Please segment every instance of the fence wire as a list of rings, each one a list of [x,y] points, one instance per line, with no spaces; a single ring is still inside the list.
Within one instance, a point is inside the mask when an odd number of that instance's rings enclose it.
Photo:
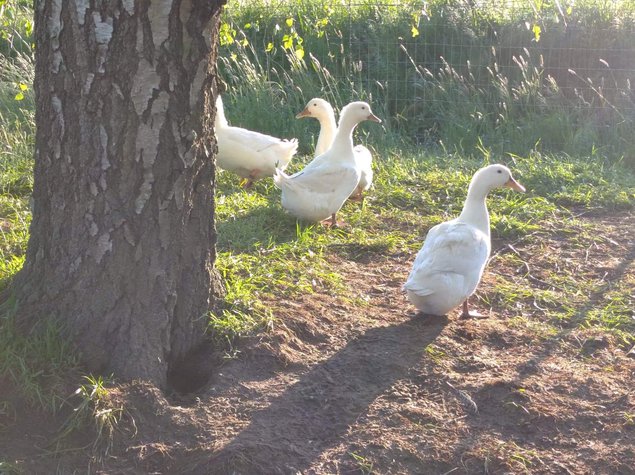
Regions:
[[[300,1],[230,2],[224,14],[221,35],[221,69],[237,98],[245,97],[267,84],[294,106],[314,96],[324,96],[340,107],[350,99],[370,99],[388,118],[387,128],[416,145],[440,145],[466,151],[485,145],[507,153],[524,153],[535,148],[584,154],[601,149],[611,155],[624,156],[635,151],[632,135],[635,116],[635,95],[631,86],[635,75],[635,3],[631,1],[553,1],[502,0],[372,1]],[[256,84],[236,65],[242,61],[255,65]]]

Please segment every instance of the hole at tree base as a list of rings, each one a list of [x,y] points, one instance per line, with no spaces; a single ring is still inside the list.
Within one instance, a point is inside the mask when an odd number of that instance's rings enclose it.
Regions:
[[[167,384],[169,390],[180,395],[188,395],[200,391],[209,383],[214,372],[220,362],[219,352],[214,347],[211,342],[205,342],[195,349],[188,353],[185,357],[171,365],[167,377]]]

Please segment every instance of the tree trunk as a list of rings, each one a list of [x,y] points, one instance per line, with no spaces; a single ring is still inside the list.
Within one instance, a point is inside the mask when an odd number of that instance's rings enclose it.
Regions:
[[[213,131],[217,44],[221,0],[35,0],[36,70],[36,142],[31,233],[25,265],[15,281],[19,319],[29,326],[46,317],[59,318],[66,332],[76,343],[89,370],[113,373],[123,379],[144,379],[165,387],[168,368],[202,341],[206,316],[220,292],[219,277],[213,270],[215,257]]]

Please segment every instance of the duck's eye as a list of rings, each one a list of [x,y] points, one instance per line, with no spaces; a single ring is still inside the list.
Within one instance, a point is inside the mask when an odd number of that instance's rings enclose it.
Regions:
[[[317,107],[317,103],[314,103],[313,106],[316,107]]]
[[[361,106],[363,107],[360,109],[365,110],[366,109],[365,106]]]
[[[501,174],[502,172],[502,170],[498,170],[497,173]]]

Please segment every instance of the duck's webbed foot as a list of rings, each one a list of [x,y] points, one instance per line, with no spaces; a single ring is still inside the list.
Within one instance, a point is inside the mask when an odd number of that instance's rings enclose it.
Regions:
[[[487,316],[480,313],[476,311],[469,311],[468,306],[468,299],[466,299],[463,304],[462,308],[462,312],[460,316],[461,319],[481,319],[488,318]]]
[[[330,228],[343,228],[347,227],[346,223],[344,221],[340,221],[338,222],[336,217],[336,213],[333,213],[330,218],[328,218],[320,222],[323,226]]]
[[[254,185],[260,172],[260,170],[253,170],[247,178],[246,178],[241,182],[241,186],[246,190],[251,189]]]

